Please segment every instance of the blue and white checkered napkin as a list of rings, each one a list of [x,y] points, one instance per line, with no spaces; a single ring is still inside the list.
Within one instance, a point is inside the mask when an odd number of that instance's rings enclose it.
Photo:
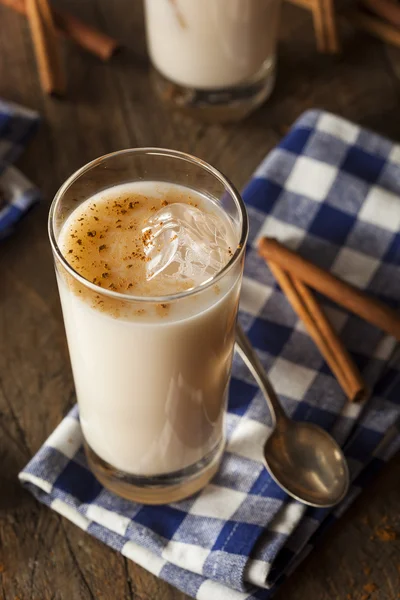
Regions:
[[[304,114],[279,146],[263,161],[244,193],[251,225],[241,305],[240,318],[289,414],[297,419],[310,420],[328,429],[345,448],[352,475],[352,487],[347,497],[335,510],[307,508],[287,496],[271,479],[261,463],[261,449],[272,425],[265,401],[241,360],[235,356],[227,422],[227,446],[220,471],[207,488],[188,500],[165,506],[144,506],[123,500],[104,490],[88,470],[82,447],[82,436],[75,407],[19,476],[22,482],[41,501],[136,562],[198,600],[241,600],[268,599],[299,563],[326,527],[337,519],[365,486],[366,482],[400,447],[400,361],[394,340],[358,318],[325,301],[327,311],[374,393],[365,408],[347,403],[343,393],[255,249],[258,237],[270,234],[326,268],[395,306],[400,304],[400,147],[330,114],[314,111]]]
[[[12,231],[15,225],[40,197],[39,191],[22,173],[12,166],[22,152],[31,136],[35,132],[39,119],[36,112],[11,103],[7,103],[0,99],[0,240]]]

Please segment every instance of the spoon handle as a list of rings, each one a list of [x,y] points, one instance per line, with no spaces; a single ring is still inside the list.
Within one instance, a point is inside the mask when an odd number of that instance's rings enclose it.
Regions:
[[[274,426],[287,421],[287,417],[269,380],[259,359],[250,342],[239,323],[236,324],[236,342],[235,347],[242,359],[245,363],[254,377],[265,397],[269,406]]]

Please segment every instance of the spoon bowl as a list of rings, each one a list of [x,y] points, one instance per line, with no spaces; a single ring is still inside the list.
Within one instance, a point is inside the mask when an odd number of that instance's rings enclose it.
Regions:
[[[267,440],[264,447],[264,463],[272,478],[286,491],[293,497],[309,505],[319,507],[326,507],[335,505],[343,499],[348,489],[348,468],[341,449],[327,432],[318,426],[307,422],[296,422],[289,420],[284,430],[276,428]]]
[[[349,473],[346,460],[341,449],[331,435],[320,427],[309,422],[295,422],[287,416],[264,370],[258,357],[239,324],[237,324],[236,335],[236,348],[256,380],[270,408],[273,424],[273,431],[265,443],[263,451],[265,466],[278,485],[294,498],[308,505],[319,507],[332,507],[343,499],[349,489]]]

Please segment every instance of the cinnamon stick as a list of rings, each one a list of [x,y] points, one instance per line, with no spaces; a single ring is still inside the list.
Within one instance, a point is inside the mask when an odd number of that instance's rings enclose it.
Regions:
[[[321,268],[288,249],[276,240],[269,238],[262,238],[259,243],[259,253],[268,261],[276,263],[297,278],[359,316],[400,340],[400,317],[394,310],[382,303],[370,297],[355,287]]]
[[[350,401],[358,401],[366,398],[366,387],[356,366],[341,341],[332,327],[312,293],[303,283],[291,276],[275,263],[269,262],[269,267],[296,313],[302,320],[309,334],[312,338]]]
[[[317,50],[322,53],[328,52],[328,41],[326,35],[324,16],[323,8],[321,0],[316,0],[313,4],[312,8],[312,12],[314,31],[316,40]]]
[[[372,15],[363,10],[346,10],[343,14],[347,21],[348,21],[353,25],[386,42],[394,45],[400,47],[400,32],[399,28]]]
[[[369,9],[372,12],[384,19],[388,22],[392,24],[396,27],[400,28],[400,8],[399,3],[388,0],[359,0],[359,2]]]
[[[57,35],[71,39],[75,43],[104,61],[108,61],[118,48],[119,44],[116,40],[88,25],[69,13],[67,12],[54,9],[53,16],[56,27]],[[6,6],[23,15],[27,15],[27,8],[25,0],[0,0],[0,4]]]
[[[333,0],[320,0],[321,5],[325,31],[326,45],[326,49],[329,53],[333,54],[337,54],[340,50],[339,38],[337,24],[336,19],[335,6]]]
[[[62,34],[74,41],[79,45],[102,60],[107,61],[113,56],[119,47],[119,43],[113,38],[95,29],[68,13],[63,11],[54,11],[56,25]]]
[[[314,0],[289,0],[291,3],[302,8],[306,9],[310,11],[313,9],[315,3]]]
[[[300,298],[317,326],[318,335],[326,340],[332,352],[339,369],[341,371],[346,382],[344,389],[347,393],[348,398],[352,401],[361,401],[366,399],[367,393],[366,387],[361,375],[357,367],[340,338],[333,328],[330,322],[310,289],[304,283],[297,279],[293,278],[293,284]],[[340,379],[338,375],[337,377],[340,384]]]
[[[26,6],[35,52],[42,87],[47,93],[61,95],[65,94],[66,84],[65,74],[61,60],[60,50],[50,7],[47,0],[26,0]]]

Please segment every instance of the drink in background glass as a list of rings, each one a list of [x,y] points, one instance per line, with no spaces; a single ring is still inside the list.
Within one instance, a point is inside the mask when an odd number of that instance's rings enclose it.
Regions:
[[[216,472],[224,447],[223,425],[235,335],[235,328],[247,231],[247,218],[240,195],[219,172],[196,158],[174,151],[155,149],[137,149],[118,152],[95,160],[70,177],[57,193],[50,212],[49,229],[87,456],[91,468],[98,479],[115,493],[139,502],[164,503],[184,498],[202,488]]]
[[[279,21],[280,0],[145,0],[146,27],[149,53],[154,69],[153,74],[156,88],[159,94],[169,105],[185,109],[195,115],[211,120],[227,121],[240,119],[257,107],[269,96],[273,88],[275,79],[276,44]]]

